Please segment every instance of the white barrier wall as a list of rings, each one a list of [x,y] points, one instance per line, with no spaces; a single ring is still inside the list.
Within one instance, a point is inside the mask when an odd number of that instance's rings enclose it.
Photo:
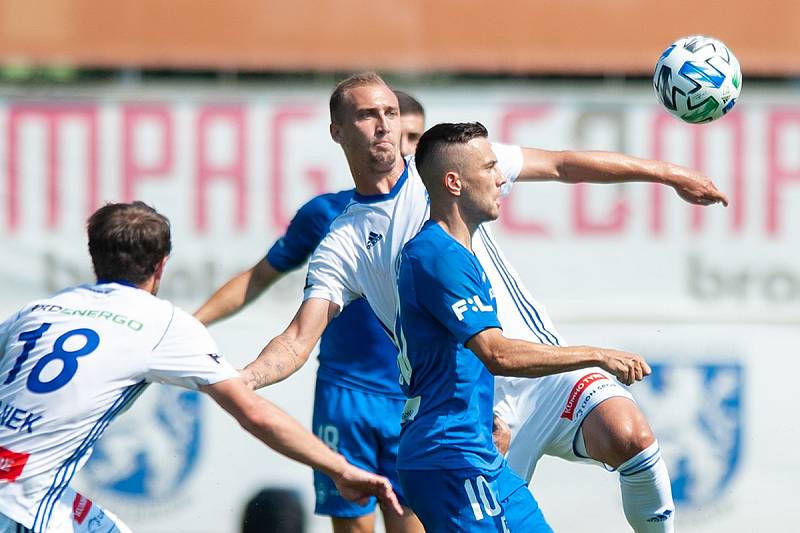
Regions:
[[[781,531],[791,519],[792,488],[800,475],[800,453],[792,445],[800,434],[794,403],[793,381],[800,368],[794,353],[800,339],[800,108],[791,96],[770,88],[746,88],[736,110],[716,125],[684,126],[657,108],[649,87],[642,85],[544,85],[500,84],[407,87],[427,106],[428,122],[481,120],[496,140],[550,149],[610,149],[687,164],[705,170],[730,197],[730,207],[695,208],[685,204],[667,188],[653,185],[585,186],[522,184],[515,186],[495,230],[509,258],[571,343],[600,344],[641,351],[654,365],[655,375],[632,389],[649,416],[670,467],[682,532]],[[83,231],[85,216],[105,201],[143,199],[172,219],[174,250],[161,294],[192,310],[232,274],[257,262],[285,227],[297,207],[315,193],[348,187],[349,177],[343,155],[327,134],[327,87],[278,85],[217,90],[163,86],[131,91],[89,88],[54,94],[0,94],[0,309],[5,316],[32,298],[91,278]],[[103,439],[78,483],[125,518],[138,532],[234,532],[244,500],[262,485],[298,486],[310,507],[313,500],[310,472],[266,450],[206,399],[174,389],[152,387]],[[600,531],[625,531],[615,476],[598,469],[545,459],[532,485],[556,531],[574,531],[590,522]],[[287,323],[301,296],[302,271],[281,282],[268,296],[237,317],[211,330],[234,364],[244,365]],[[295,377],[263,393],[309,424],[315,367],[311,363]],[[326,531],[326,521],[316,519],[312,530]]]

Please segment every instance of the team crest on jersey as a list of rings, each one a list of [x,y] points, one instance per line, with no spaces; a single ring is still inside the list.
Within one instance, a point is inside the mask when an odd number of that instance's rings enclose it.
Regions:
[[[658,439],[671,476],[673,495],[676,504],[687,504],[689,508],[712,503],[725,493],[735,478],[740,463],[743,428],[742,406],[744,368],[740,363],[734,362],[721,364],[675,365],[671,364],[651,365],[654,374],[632,390],[643,409]]]
[[[201,393],[170,386],[160,385],[146,391],[131,409],[112,424],[97,444],[94,453],[82,472],[83,479],[92,485],[92,492],[100,492],[109,495],[113,500],[132,503],[163,502],[177,495],[196,465],[200,446],[201,424]]]

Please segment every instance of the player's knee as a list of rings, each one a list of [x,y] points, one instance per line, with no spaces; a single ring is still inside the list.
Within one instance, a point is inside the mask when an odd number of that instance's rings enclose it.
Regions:
[[[620,461],[623,462],[633,457],[652,445],[655,441],[655,436],[647,423],[642,420],[643,424],[634,422],[627,424],[621,425],[615,436],[615,447]]]

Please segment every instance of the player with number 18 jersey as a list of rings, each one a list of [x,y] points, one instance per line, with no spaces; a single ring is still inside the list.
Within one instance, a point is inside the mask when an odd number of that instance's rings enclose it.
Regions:
[[[204,327],[195,319],[169,302],[138,288],[121,283],[100,283],[68,289],[50,298],[33,302],[0,325],[0,532],[15,531],[6,518],[37,533],[48,531],[83,531],[93,514],[109,514],[70,489],[69,484],[88,459],[96,442],[115,418],[127,409],[151,382],[168,383],[192,389],[239,377],[238,372],[217,353],[217,346]],[[117,523],[109,531],[127,531],[124,525]]]

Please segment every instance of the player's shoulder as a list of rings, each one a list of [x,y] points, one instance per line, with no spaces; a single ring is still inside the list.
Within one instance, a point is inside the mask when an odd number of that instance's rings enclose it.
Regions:
[[[362,241],[367,242],[362,237],[368,234],[376,228],[382,228],[388,223],[383,213],[363,204],[356,202],[351,202],[331,223],[327,234],[322,242],[334,243],[338,246],[347,243],[353,243],[357,245]]]
[[[301,219],[314,219],[323,218],[331,220],[340,214],[352,200],[354,189],[348,189],[341,191],[321,194],[313,198],[304,204],[297,212],[296,218]]]
[[[433,276],[446,276],[450,270],[462,260],[466,249],[454,239],[438,224],[429,220],[423,227],[404,247],[402,252],[403,262],[407,262],[414,270],[425,272]]]
[[[179,329],[188,333],[192,333],[203,336],[208,335],[208,330],[204,324],[191,314],[180,307],[169,301],[163,300],[165,302],[170,306],[172,315],[170,327],[173,328]]]
[[[216,346],[208,329],[196,318],[188,312],[168,300],[158,299],[169,309],[169,318],[163,325],[163,335],[155,348],[161,351],[186,350],[202,351],[216,351]]]

